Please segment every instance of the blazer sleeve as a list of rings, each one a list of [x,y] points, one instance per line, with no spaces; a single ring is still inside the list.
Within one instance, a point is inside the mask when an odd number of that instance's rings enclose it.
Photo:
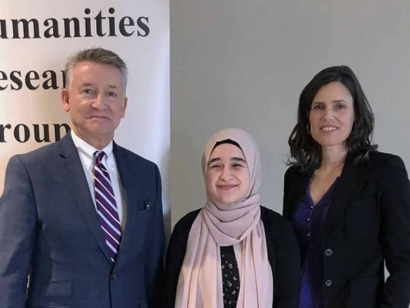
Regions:
[[[26,297],[27,283],[36,236],[37,214],[33,189],[29,174],[25,166],[19,156],[15,156],[10,159],[6,171],[5,185],[3,194],[0,199],[0,241],[1,245],[0,254],[0,307],[7,307],[22,308],[26,307]]]
[[[171,236],[167,252],[166,262],[165,269],[164,294],[164,307],[168,307],[170,308],[174,307],[177,287],[179,275],[185,253],[185,249],[183,249],[183,244],[181,241],[181,235],[178,229],[174,229]]]
[[[294,166],[290,166],[285,173],[284,178],[283,200],[283,208],[282,213],[284,217],[290,221],[292,220],[293,210],[294,201],[294,196],[291,195],[291,192],[294,193],[294,190],[295,180],[298,173],[298,167]]]
[[[181,270],[186,251],[188,238],[191,227],[199,212],[198,210],[186,214],[175,226],[171,235],[168,247],[165,268],[164,291],[163,290],[164,298],[164,302],[163,307],[168,308],[174,308],[175,304],[176,294],[180,271]]]
[[[148,295],[149,307],[160,307],[161,298],[160,295],[163,281],[164,257],[165,238],[164,229],[162,195],[162,190],[161,177],[157,166],[155,164],[156,193],[156,198],[154,210],[155,211],[153,223],[150,230],[156,230],[153,232],[149,232],[149,238],[147,238],[147,248],[145,260],[147,295]]]
[[[284,217],[290,220],[290,216],[288,212],[288,208],[287,199],[289,193],[289,189],[291,174],[291,167],[286,170],[284,177],[284,181],[283,200],[283,206],[282,213]]]
[[[298,308],[299,306],[300,283],[301,279],[301,266],[299,246],[291,224],[283,218],[281,217],[283,221],[282,227],[279,233],[275,244],[274,255],[275,264],[274,275],[274,301],[273,308]]]
[[[391,156],[385,167],[384,177],[382,185],[380,209],[381,223],[381,242],[386,261],[386,266],[390,275],[385,282],[381,303],[381,307],[386,307],[407,308],[410,302],[410,184],[404,163],[398,156]]]

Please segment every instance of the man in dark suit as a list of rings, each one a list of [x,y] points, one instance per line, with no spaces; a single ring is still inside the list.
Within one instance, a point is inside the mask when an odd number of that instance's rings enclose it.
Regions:
[[[163,266],[164,230],[163,223],[160,174],[155,164],[117,145],[113,140],[115,131],[125,113],[127,102],[125,94],[127,71],[125,63],[113,52],[99,48],[83,50],[70,58],[66,66],[66,88],[62,92],[63,108],[71,115],[72,131],[60,141],[27,154],[14,156],[8,163],[4,192],[0,199],[0,307],[18,308],[31,307],[114,308],[157,307],[158,293]]]

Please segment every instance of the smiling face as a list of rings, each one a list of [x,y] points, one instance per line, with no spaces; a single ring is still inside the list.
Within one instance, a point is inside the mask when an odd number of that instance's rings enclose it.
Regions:
[[[248,166],[242,150],[236,146],[231,144],[222,144],[213,149],[209,159],[206,172],[206,183],[207,191],[212,201],[217,205],[226,205],[234,203],[244,199],[249,189],[250,183],[250,178]]]
[[[314,98],[311,107],[309,115],[310,131],[312,138],[323,147],[341,147],[344,151],[346,148],[346,141],[350,134],[355,120],[354,107],[354,101],[348,89],[341,82],[332,82],[319,89]]]
[[[74,68],[72,72],[72,80],[69,89],[62,90],[62,100],[65,111],[69,112],[72,122],[72,128],[79,137],[96,148],[100,149],[103,148],[113,139],[115,130],[124,116],[127,103],[127,99],[125,96],[124,79],[119,69],[113,66],[109,65],[91,62],[80,62]]]

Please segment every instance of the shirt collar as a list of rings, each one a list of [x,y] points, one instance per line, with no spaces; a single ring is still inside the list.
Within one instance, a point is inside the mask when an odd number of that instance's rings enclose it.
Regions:
[[[105,156],[102,161],[109,167],[113,168],[115,167],[114,163],[113,146],[113,141],[111,141],[106,147],[101,150],[97,149],[83,140],[71,129],[71,136],[76,147],[79,153],[83,157],[85,165],[90,166],[94,164],[94,153],[97,151],[104,151],[106,155]]]

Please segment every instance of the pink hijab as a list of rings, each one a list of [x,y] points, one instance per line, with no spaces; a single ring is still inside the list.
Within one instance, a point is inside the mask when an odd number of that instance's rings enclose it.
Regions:
[[[273,301],[273,280],[271,267],[268,258],[267,247],[264,227],[260,217],[260,208],[258,191],[261,181],[261,165],[259,152],[256,143],[250,135],[242,129],[230,128],[217,132],[206,144],[202,159],[202,171],[205,179],[209,158],[216,142],[231,139],[239,144],[244,154],[250,174],[250,186],[244,199],[230,205],[215,205],[208,194],[206,203],[198,215],[191,228],[188,239],[186,253],[180,273],[177,289],[175,308],[223,308],[222,274],[221,265],[220,246],[233,246],[238,266],[240,281],[240,287],[237,308],[263,308],[272,307]]]

